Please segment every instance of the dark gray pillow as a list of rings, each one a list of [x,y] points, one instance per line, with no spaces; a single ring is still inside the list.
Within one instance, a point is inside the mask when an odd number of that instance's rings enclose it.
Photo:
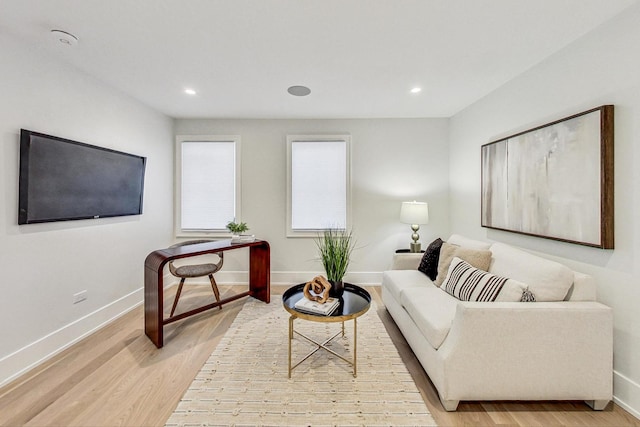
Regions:
[[[440,250],[442,246],[443,242],[441,238],[437,238],[437,239],[430,243],[425,252],[419,265],[418,270],[422,272],[428,276],[431,280],[435,280],[437,276],[438,272],[438,265],[440,254]]]

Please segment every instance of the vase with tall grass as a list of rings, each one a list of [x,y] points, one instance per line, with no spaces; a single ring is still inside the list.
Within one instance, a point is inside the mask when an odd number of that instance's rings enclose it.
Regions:
[[[349,266],[351,254],[354,248],[354,242],[352,232],[344,229],[327,229],[315,239],[319,251],[321,260],[327,276],[327,280],[332,284],[330,295],[336,297],[342,296],[344,289],[343,278]]]

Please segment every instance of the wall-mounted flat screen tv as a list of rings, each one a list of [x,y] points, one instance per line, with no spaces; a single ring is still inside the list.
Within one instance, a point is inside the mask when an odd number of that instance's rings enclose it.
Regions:
[[[18,224],[23,224],[133,215],[138,215],[142,213],[144,181],[146,158],[122,152],[22,129],[20,143],[19,198]]]

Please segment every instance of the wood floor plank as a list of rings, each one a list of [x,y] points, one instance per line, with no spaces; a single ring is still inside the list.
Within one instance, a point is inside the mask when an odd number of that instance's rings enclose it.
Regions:
[[[40,366],[0,389],[0,426],[47,426],[54,425],[77,426],[162,426],[173,411],[179,400],[233,321],[245,302],[241,299],[224,306],[223,310],[212,310],[167,326],[165,330],[165,346],[158,350],[143,333],[143,307],[138,307]],[[610,404],[605,411],[593,411],[582,402],[461,402],[457,412],[447,412],[440,404],[436,390],[382,303],[379,287],[368,287],[378,306],[378,313],[414,380],[427,406],[438,424],[444,426],[484,425],[489,426],[527,426],[538,425],[577,426],[640,426],[640,421],[617,405]],[[189,310],[212,298],[210,286],[185,286],[177,312]],[[219,286],[224,297],[245,291],[247,287]],[[173,300],[174,288],[167,290],[165,312],[167,317]],[[282,294],[287,286],[272,286],[272,295]]]

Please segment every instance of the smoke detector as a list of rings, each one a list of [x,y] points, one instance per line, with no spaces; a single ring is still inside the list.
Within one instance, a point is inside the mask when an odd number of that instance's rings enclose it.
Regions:
[[[294,86],[291,86],[287,89],[288,93],[294,96],[306,96],[310,94],[311,90],[307,87],[305,86],[298,85]]]
[[[53,38],[60,43],[70,46],[75,46],[78,42],[78,38],[74,35],[68,32],[61,30],[53,29],[50,33]]]

